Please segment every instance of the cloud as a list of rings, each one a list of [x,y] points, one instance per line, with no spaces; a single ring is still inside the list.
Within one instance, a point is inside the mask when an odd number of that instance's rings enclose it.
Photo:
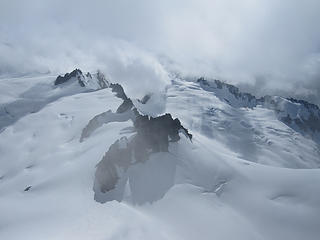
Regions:
[[[103,68],[111,75],[132,86],[133,91],[138,82],[150,91],[153,86],[159,87],[168,82],[165,69],[173,69],[187,75],[201,75],[217,78],[246,87],[259,94],[270,93],[292,94],[319,103],[320,49],[320,29],[316,26],[320,19],[320,2],[316,0],[301,1],[295,0],[245,0],[241,1],[231,0],[175,0],[151,1],[147,0],[89,1],[34,0],[24,1],[13,0],[0,2],[0,74],[38,71],[65,72],[77,66],[87,70]]]

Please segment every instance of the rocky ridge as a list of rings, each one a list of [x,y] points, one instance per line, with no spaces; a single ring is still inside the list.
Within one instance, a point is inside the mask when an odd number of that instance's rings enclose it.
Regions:
[[[80,69],[76,69],[71,72],[67,73],[63,76],[59,75],[56,79],[54,83],[55,86],[67,83],[71,83],[75,81],[77,81],[80,86],[82,87],[86,87],[91,89],[95,89],[95,90],[109,87],[109,82],[105,77],[99,70],[94,74],[87,72],[85,75]]]
[[[197,81],[201,88],[207,91],[214,92],[216,96],[233,107],[244,107],[253,108],[259,105],[274,111],[280,121],[281,121],[294,130],[299,132],[303,135],[311,138],[320,144],[320,110],[318,106],[303,100],[299,100],[292,98],[286,98],[278,96],[266,96],[259,98],[257,98],[253,95],[249,93],[243,93],[236,87],[218,80],[208,80],[200,77]]]

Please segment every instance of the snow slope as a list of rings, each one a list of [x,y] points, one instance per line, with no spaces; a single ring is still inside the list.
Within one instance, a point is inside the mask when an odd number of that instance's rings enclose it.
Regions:
[[[222,101],[227,103],[233,107],[238,108],[242,107],[253,108],[259,106],[272,110],[276,113],[278,119],[296,131],[298,131],[306,137],[314,140],[320,144],[320,109],[317,105],[309,103],[305,101],[292,98],[285,98],[277,96],[265,96],[259,99],[248,93],[243,93],[236,87],[220,81],[218,80],[207,80],[203,78],[199,78],[197,81],[201,87],[206,91],[212,92]]]
[[[242,105],[233,106],[213,91],[204,90],[199,83],[175,79],[165,93],[154,93],[145,105],[133,100],[140,112],[146,112],[155,116],[167,112],[180,119],[181,123],[193,134],[192,143],[182,135],[180,141],[170,144],[168,152],[153,153],[146,162],[138,162],[131,166],[120,181],[125,187],[124,199],[119,202],[111,199],[102,204],[94,200],[93,184],[96,165],[114,142],[124,136],[131,138],[133,121],[113,121],[95,128],[85,140],[80,142],[81,133],[91,119],[109,109],[114,114],[122,101],[108,88],[93,92],[74,84],[53,88],[54,77],[45,77],[0,80],[2,108],[18,101],[22,102],[20,106],[29,106],[28,101],[42,100],[43,104],[34,111],[26,110],[12,121],[2,121],[3,127],[0,138],[0,239],[185,239],[309,239],[318,239],[320,232],[320,192],[316,183],[320,181],[319,158],[319,145],[281,122],[274,110],[262,106],[246,107]],[[4,90],[15,89],[11,94],[3,94]],[[30,97],[21,97],[26,90]]]

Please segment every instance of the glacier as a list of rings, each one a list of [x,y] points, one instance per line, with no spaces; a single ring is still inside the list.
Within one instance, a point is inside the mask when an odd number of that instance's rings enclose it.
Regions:
[[[319,108],[307,102],[275,96],[259,98],[220,81],[201,78],[189,79],[174,76],[164,91],[150,93],[142,100],[132,99],[123,92],[119,93],[116,81],[105,78],[101,72],[85,74],[76,71],[76,76],[55,85],[56,75],[45,75],[0,79],[0,239],[203,239],[262,239],[299,239],[317,240],[320,233],[320,192],[317,184],[320,180]],[[134,110],[140,115],[155,118],[168,113],[192,134],[192,141],[180,130],[178,141],[169,141],[167,150],[148,151],[147,157],[140,161],[120,163],[124,158],[120,156],[112,172],[118,174],[116,182],[109,181],[106,173],[113,168],[107,165],[100,169],[99,173],[112,187],[103,192],[97,192],[96,172],[99,168],[99,163],[113,145],[119,150],[126,149],[137,133]]]

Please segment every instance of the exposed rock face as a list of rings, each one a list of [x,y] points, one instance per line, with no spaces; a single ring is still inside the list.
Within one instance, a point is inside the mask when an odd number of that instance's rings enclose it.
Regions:
[[[112,92],[115,92],[117,97],[123,99],[123,100],[127,100],[128,98],[125,93],[123,87],[119,84],[117,83],[113,84],[115,83],[111,83],[110,86],[112,90]]]
[[[72,73],[67,73],[63,76],[59,75],[56,79],[53,85],[57,85],[62,84],[67,82],[78,81],[78,82],[81,87],[85,87],[94,90],[101,89],[109,87],[109,83],[108,81],[103,74],[98,69],[97,73],[92,74],[88,72],[84,75],[80,69],[76,69],[71,72]]]
[[[97,168],[95,174],[95,180],[94,187],[95,191],[101,191],[103,194],[115,188],[116,185],[120,177],[121,172],[120,174],[119,170],[126,171],[129,167],[131,163],[132,159],[132,148],[128,146],[128,141],[125,137],[117,141],[110,146],[109,150],[106,152],[101,161],[97,164]]]
[[[151,97],[151,94],[147,94],[140,100],[138,100],[140,103],[145,104],[148,102]]]
[[[29,186],[24,189],[25,192],[29,191],[32,187],[33,186]]]
[[[71,72],[72,73],[67,73],[63,76],[59,75],[56,79],[54,83],[54,85],[57,85],[62,84],[68,81],[73,78],[76,78],[78,81],[80,85],[80,86],[84,87],[85,85],[83,81],[84,76],[83,75],[81,70],[80,69],[76,69]]]
[[[112,88],[112,92],[115,92],[117,97],[122,99],[123,101],[123,103],[118,107],[117,112],[118,113],[122,113],[126,111],[131,109],[134,106],[131,99],[127,97],[127,96],[124,91],[123,87],[119,84],[117,83],[115,84],[111,83],[110,86]]]
[[[320,111],[319,107],[315,105],[302,100],[293,99],[293,98],[288,99],[277,97],[273,97],[272,102],[275,111],[279,119],[287,125],[306,136],[310,137],[316,141],[316,142],[320,143]]]
[[[118,113],[122,113],[127,111],[131,109],[134,106],[131,100],[132,99],[127,98],[129,99],[124,100],[123,102],[118,108],[116,112]]]
[[[114,189],[118,181],[131,165],[135,164],[135,163],[147,161],[150,154],[158,152],[167,152],[168,150],[169,142],[177,142],[180,138],[179,131],[182,131],[191,141],[192,135],[183,127],[178,119],[173,119],[170,113],[155,118],[139,115],[134,122],[134,125],[137,133],[130,141],[125,137],[118,140],[111,146],[102,159],[97,165],[97,169],[95,175],[95,180],[94,189],[95,193],[99,195],[99,192],[105,193]]]
[[[188,131],[183,127],[178,119],[173,119],[171,114],[166,114],[155,118],[146,116],[138,116],[134,124],[137,130],[137,134],[145,143],[147,149],[151,149],[154,152],[164,151],[168,151],[169,141],[174,142],[180,140],[179,131],[180,130],[184,131],[185,135],[191,140],[192,139],[192,135],[188,133]]]
[[[105,88],[109,87],[109,83],[107,79],[106,78],[103,73],[101,73],[98,69],[96,76],[98,80],[98,84],[99,84],[101,88]],[[89,71],[88,73],[90,74]]]
[[[287,98],[287,100],[292,101],[290,102],[301,104],[305,106],[307,108],[311,110],[319,111],[319,107],[316,105],[303,100],[299,100],[292,98]]]

